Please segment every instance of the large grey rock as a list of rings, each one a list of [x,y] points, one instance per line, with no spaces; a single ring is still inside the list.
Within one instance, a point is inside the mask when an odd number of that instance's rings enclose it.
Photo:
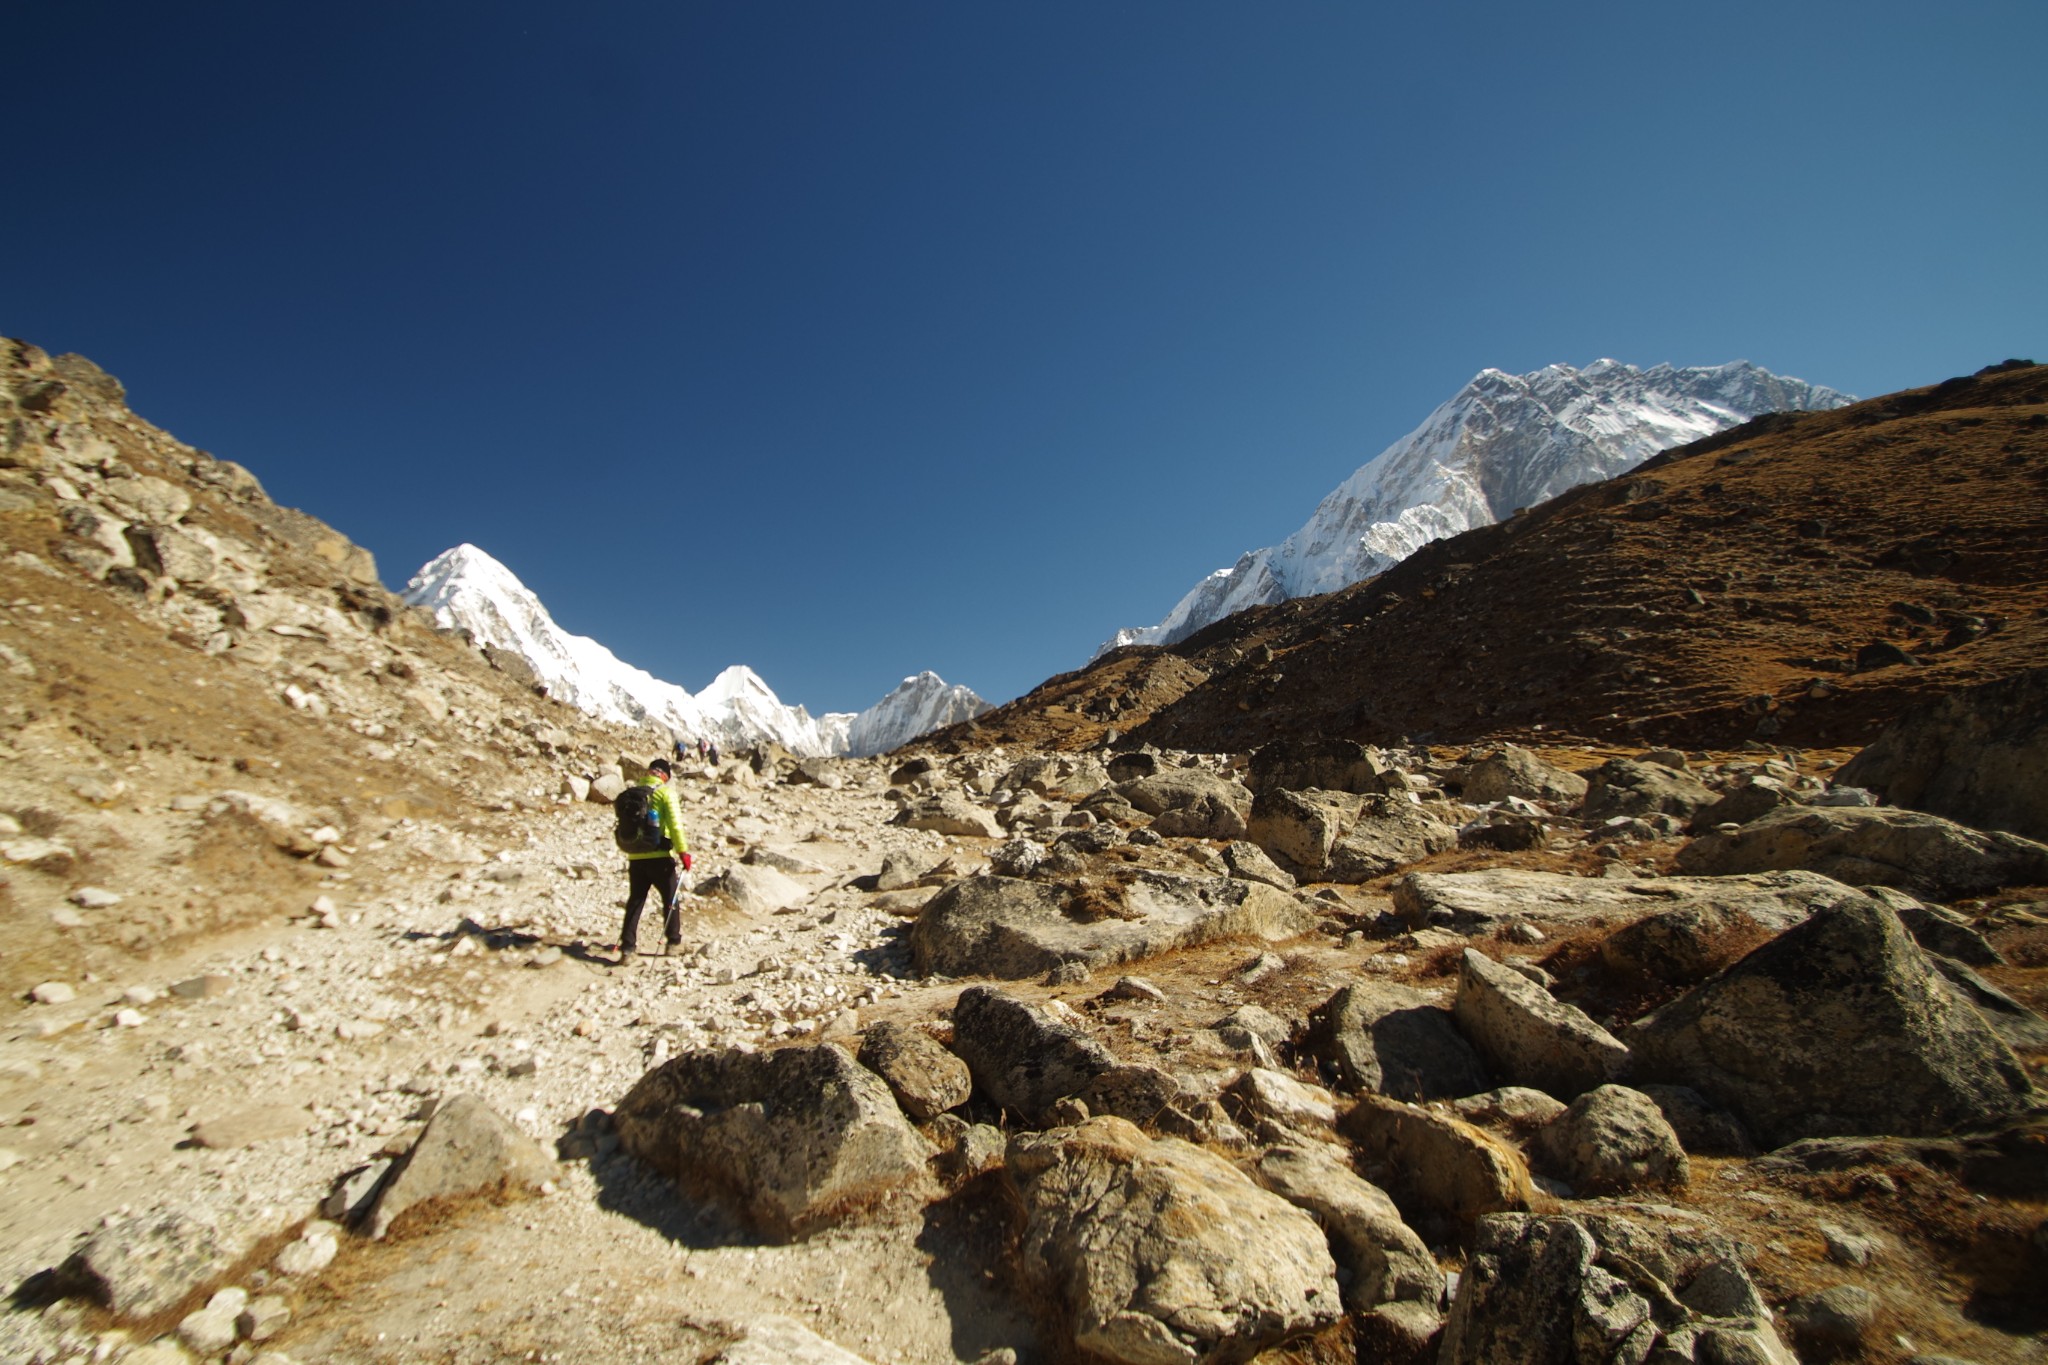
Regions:
[[[1352,741],[1326,739],[1274,741],[1251,754],[1246,784],[1253,792],[1322,790],[1363,794],[1383,791],[1382,779],[1389,767],[1362,744]]]
[[[885,1081],[907,1115],[920,1124],[967,1101],[973,1082],[967,1065],[919,1028],[887,1020],[865,1030],[857,1055],[858,1061]]]
[[[1449,1013],[1421,991],[1395,983],[1364,980],[1340,989],[1310,1015],[1302,1050],[1322,1063],[1339,1086],[1348,1091],[1370,1090],[1409,1101],[1457,1097],[1485,1089],[1489,1082],[1477,1054],[1452,1023]]]
[[[976,1086],[992,1101],[1025,1117],[1028,1122],[1044,1121],[1058,1100],[1081,1093],[1093,1080],[1118,1066],[1115,1056],[1078,1027],[990,986],[975,986],[960,993],[953,1010],[953,1050],[969,1067]]]
[[[1828,907],[1695,990],[1638,1021],[1628,1030],[1640,1078],[1685,1083],[1734,1113],[1762,1142],[1773,1147],[1802,1138],[1841,1134],[1933,1134],[2019,1113],[2034,1095],[2019,1061],[1974,1010],[1943,985],[1890,908],[1870,897]]]
[[[1206,800],[1230,807],[1242,817],[1250,812],[1252,794],[1239,783],[1202,769],[1181,768],[1166,770],[1151,776],[1119,784],[1115,791],[1137,809],[1156,818],[1172,810],[1195,805]]]
[[[1344,1306],[1352,1312],[1365,1312],[1381,1304],[1398,1300],[1412,1301],[1436,1316],[1446,1280],[1424,1241],[1408,1227],[1386,1193],[1356,1174],[1324,1143],[1275,1146],[1263,1152],[1256,1169],[1256,1179],[1269,1190],[1310,1213],[1324,1229],[1337,1266]]]
[[[1440,924],[1472,935],[1523,921],[1540,925],[1616,924],[1691,905],[1711,905],[1741,913],[1776,933],[1806,918],[1816,908],[1856,897],[1856,890],[1825,876],[1807,872],[1776,872],[1744,877],[1672,877],[1625,881],[1505,868],[1456,873],[1410,873],[1392,884],[1394,912],[1413,928]]]
[[[1687,773],[1642,759],[1611,759],[1591,773],[1580,814],[1585,820],[1597,822],[1618,816],[1646,817],[1662,813],[1688,820],[1694,812],[1716,799],[1713,792]]]
[[[1015,1136],[1009,1142],[1005,1171],[1023,1215],[1017,1260],[1035,1290],[1056,1304],[1076,1350],[1126,1365],[1183,1365],[1244,1360],[1270,1345],[1333,1323],[1341,1313],[1334,1266],[1322,1231],[1308,1214],[1258,1186],[1222,1158],[1177,1139],[1151,1139],[1129,1122],[1095,1117],[1078,1126]]]
[[[1617,972],[1677,985],[1691,985],[1719,971],[1780,932],[1759,923],[1739,907],[1711,902],[1694,902],[1647,917],[1612,934],[1599,945],[1603,960]]]
[[[1404,796],[1373,795],[1362,797],[1345,824],[1344,832],[1332,847],[1321,880],[1351,884],[1368,881],[1456,845],[1458,831]]]
[[[1262,791],[1254,800],[1248,819],[1248,837],[1293,876],[1314,881],[1328,864],[1330,853],[1340,837],[1350,807],[1340,799],[1341,794],[1274,789]]]
[[[818,1335],[799,1321],[784,1315],[763,1314],[739,1324],[741,1335],[713,1358],[713,1365],[870,1365],[867,1360]]]
[[[909,935],[914,963],[920,972],[1019,979],[1039,976],[1068,962],[1099,969],[1226,937],[1252,937],[1278,942],[1311,930],[1316,920],[1312,911],[1293,897],[1263,883],[1231,878],[1195,878],[1144,870],[1092,897],[1049,883],[991,876],[972,877],[950,884],[927,904]]]
[[[195,1290],[227,1272],[246,1251],[252,1237],[223,1228],[215,1216],[198,1209],[159,1209],[129,1220],[114,1222],[96,1232],[62,1267],[61,1278],[121,1317],[149,1317],[173,1307]]]
[[[1841,1285],[1800,1296],[1783,1307],[1783,1321],[1789,1334],[1812,1359],[1824,1359],[1860,1355],[1875,1334],[1879,1303],[1876,1295],[1861,1286]]]
[[[1356,1146],[1369,1177],[1386,1189],[1407,1215],[1442,1214],[1466,1223],[1488,1212],[1528,1209],[1533,1193],[1524,1159],[1511,1145],[1472,1125],[1433,1110],[1369,1094],[1339,1118],[1339,1131]]]
[[[1312,1086],[1276,1069],[1255,1067],[1245,1071],[1223,1088],[1219,1099],[1234,1118],[1249,1127],[1255,1127],[1263,1120],[1297,1132],[1311,1133],[1334,1126],[1336,1118],[1335,1096],[1320,1086]]]
[[[1222,840],[1240,840],[1246,833],[1245,813],[1232,797],[1210,791],[1189,802],[1167,810],[1153,819],[1150,829],[1161,836]]]
[[[216,557],[211,549],[190,534],[167,525],[131,525],[124,532],[138,566],[152,573],[171,578],[184,585],[204,585],[215,576],[218,566]]]
[[[1803,804],[1782,781],[1764,774],[1753,774],[1733,789],[1694,813],[1691,827],[1697,832],[1707,832],[1724,823],[1745,824],[1784,807]]]
[[[2009,832],[1975,830],[1935,815],[1891,807],[1791,807],[1766,816],[1731,833],[1702,835],[1680,850],[1676,866],[1686,874],[1715,876],[1793,869],[1815,871],[1849,884],[1899,886],[1941,899],[1987,892],[2008,885],[2033,885],[2048,882],[2048,846]]]
[[[2048,667],[2029,669],[2008,679],[1956,692],[1904,712],[1836,774],[1839,783],[1877,789],[1888,803],[1941,815],[1977,829],[2005,831],[2048,842]]]
[[[1717,1316],[1690,1308],[1685,1297],[1702,1277],[1747,1279],[1731,1255],[1698,1266],[1662,1253],[1643,1228],[1619,1237],[1627,1221],[1501,1214],[1482,1219],[1445,1328],[1438,1365],[1606,1365],[1653,1360],[1662,1365],[1798,1365],[1763,1315]],[[1722,1292],[1716,1308],[1745,1302],[1741,1295]],[[1752,1289],[1747,1302],[1761,1306]]]
[[[1536,1134],[1529,1148],[1538,1170],[1567,1182],[1578,1195],[1619,1194],[1647,1188],[1680,1188],[1690,1182],[1689,1161],[1676,1133],[1651,1097],[1621,1085],[1607,1084],[1587,1092]]]
[[[554,1167],[537,1145],[475,1095],[459,1094],[443,1099],[412,1148],[384,1182],[363,1224],[366,1235],[381,1239],[404,1213],[429,1201],[463,1197],[507,1185],[536,1187],[552,1178]]]
[[[1556,1000],[1547,990],[1514,971],[1468,948],[1463,955],[1458,993],[1453,1011],[1457,1024],[1497,1074],[1515,1084],[1532,1086],[1567,1101],[1622,1074],[1629,1061],[1629,1048],[1577,1008]]]
[[[1242,879],[1262,882],[1284,891],[1292,891],[1296,886],[1296,879],[1282,869],[1257,845],[1247,840],[1239,840],[1229,844],[1223,851],[1222,858],[1231,875]]]
[[[790,907],[802,905],[812,893],[800,883],[775,867],[740,863],[728,867],[718,876],[707,881],[699,890],[723,894],[745,913],[756,916],[771,915]]]
[[[885,1083],[837,1047],[822,1044],[755,1053],[730,1050],[688,1052],[645,1074],[617,1107],[613,1122],[623,1148],[688,1187],[727,1200],[771,1236],[800,1236],[859,1212],[864,1206],[921,1180],[929,1148],[908,1122]]]
[[[925,796],[904,807],[891,823],[958,837],[1001,838],[1002,831],[991,814],[960,793],[946,792]]]
[[[1471,765],[1466,774],[1463,790],[1464,800],[1476,804],[1494,803],[1513,797],[1533,801],[1545,801],[1566,805],[1575,804],[1584,798],[1588,785],[1586,778],[1547,763],[1529,751],[1509,745],[1500,752]]]
[[[1111,782],[1110,772],[1096,759],[1085,755],[1053,754],[1028,757],[1016,763],[1002,780],[1002,785],[1014,791],[1028,791],[1057,801],[1078,802],[1100,790]]]

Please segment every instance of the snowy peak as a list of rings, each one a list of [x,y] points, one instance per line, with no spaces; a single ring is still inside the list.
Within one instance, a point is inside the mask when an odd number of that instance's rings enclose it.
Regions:
[[[1171,644],[1240,609],[1339,589],[1381,572],[1429,542],[1497,521],[1575,487],[1623,473],[1663,450],[1711,435],[1770,411],[1831,409],[1852,401],[1847,395],[1738,361],[1714,367],[1633,366],[1603,358],[1581,369],[1558,363],[1521,376],[1486,368],[1407,436],[1358,469],[1323,500],[1307,523],[1280,544],[1248,553],[1234,565],[1205,577],[1157,626],[1120,631],[1103,649],[1129,644]]]
[[[948,685],[936,674],[928,670],[907,678],[874,706],[854,717],[848,731],[847,752],[858,757],[887,752],[928,731],[972,719],[991,709],[989,704],[964,685]]]
[[[762,678],[743,664],[725,668],[697,695],[624,662],[596,640],[566,632],[510,569],[480,548],[464,543],[434,558],[412,577],[401,596],[407,603],[430,610],[440,628],[465,630],[476,645],[514,652],[526,660],[550,695],[613,723],[664,729],[680,739],[708,738],[731,750],[771,742],[804,756],[883,752],[933,728],[981,713],[989,707],[966,687],[949,687],[932,673],[917,674],[868,711],[811,716],[802,706],[785,706]]]

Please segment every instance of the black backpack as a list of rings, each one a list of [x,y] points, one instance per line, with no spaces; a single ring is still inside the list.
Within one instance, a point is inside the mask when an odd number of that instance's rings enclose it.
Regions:
[[[637,785],[626,788],[614,801],[615,825],[615,842],[620,850],[628,854],[647,854],[667,851],[672,847],[661,829],[660,809],[656,801],[656,790],[653,786]]]

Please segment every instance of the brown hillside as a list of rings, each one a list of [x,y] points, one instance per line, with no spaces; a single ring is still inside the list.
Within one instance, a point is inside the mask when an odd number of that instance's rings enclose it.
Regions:
[[[1243,612],[1171,648],[1125,648],[937,739],[959,745],[1006,743],[1082,748],[1115,737],[1185,749],[1239,751],[1290,735],[1449,742],[1508,737],[1723,746],[1754,739],[1813,746],[1859,745],[1904,706],[2048,659],[2048,368],[2019,364],[1818,414],[1776,414],[1660,456],[1626,476],[1575,490],[1509,521],[1433,544],[1377,578],[1336,593]]]

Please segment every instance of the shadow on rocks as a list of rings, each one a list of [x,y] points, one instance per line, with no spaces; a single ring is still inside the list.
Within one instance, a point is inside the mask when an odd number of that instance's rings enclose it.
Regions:
[[[1053,1358],[1041,1345],[1039,1328],[1016,1294],[1009,1268],[1012,1235],[1010,1196],[1006,1193],[1000,1171],[991,1171],[962,1185],[950,1195],[925,1207],[915,1246],[928,1259],[927,1276],[943,1300],[952,1329],[951,1352],[957,1360],[972,1361],[1002,1347],[1012,1348],[1023,1365]]]
[[[775,1239],[756,1233],[717,1203],[692,1199],[665,1176],[609,1142],[589,1157],[588,1166],[598,1188],[597,1201],[601,1208],[644,1225],[671,1242],[695,1251],[723,1247],[764,1247],[778,1244]]]

